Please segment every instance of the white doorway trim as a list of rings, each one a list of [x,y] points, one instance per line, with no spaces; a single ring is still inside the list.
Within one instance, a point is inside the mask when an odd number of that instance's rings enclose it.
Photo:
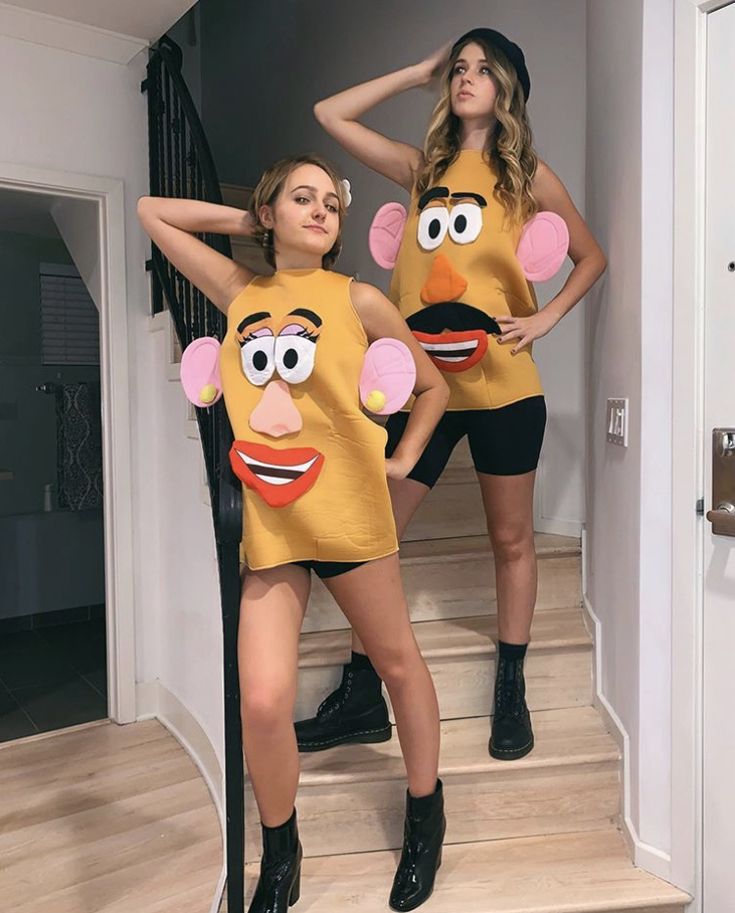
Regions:
[[[703,781],[702,769],[703,631],[703,519],[696,511],[696,501],[703,496],[704,442],[703,419],[704,259],[705,246],[706,60],[708,14],[729,4],[732,0],[676,0],[675,18],[674,225],[674,272],[672,490],[673,505],[672,564],[672,881],[695,897],[690,913],[701,911],[702,885],[702,821]]]
[[[123,185],[121,180],[40,169],[0,162],[0,188],[87,200],[97,204],[99,256],[102,297],[100,312],[100,361],[103,455],[106,616],[109,717],[120,724],[136,720],[133,548],[127,297],[126,292],[125,221]]]

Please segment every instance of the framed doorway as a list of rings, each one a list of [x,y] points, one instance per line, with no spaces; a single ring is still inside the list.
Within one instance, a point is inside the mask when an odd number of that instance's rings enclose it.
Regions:
[[[125,218],[123,184],[120,180],[33,168],[0,162],[0,189],[53,197],[65,203],[84,202],[90,216],[76,225],[86,249],[91,255],[81,272],[94,287],[99,299],[100,321],[100,368],[102,423],[103,478],[105,497],[104,526],[105,608],[107,635],[108,708],[109,718],[120,724],[136,720],[135,667],[135,639],[129,373],[125,241]]]

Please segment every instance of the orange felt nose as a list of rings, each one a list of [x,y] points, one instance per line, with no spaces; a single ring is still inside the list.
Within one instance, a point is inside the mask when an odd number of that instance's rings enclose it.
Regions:
[[[437,254],[433,262],[430,274],[420,293],[421,300],[426,304],[434,304],[449,301],[456,301],[466,290],[468,282],[460,273],[456,271],[447,257],[442,254]]]

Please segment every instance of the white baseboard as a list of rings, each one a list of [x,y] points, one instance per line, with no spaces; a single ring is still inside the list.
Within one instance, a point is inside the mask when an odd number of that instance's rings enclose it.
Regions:
[[[575,521],[571,521],[547,517],[536,517],[534,520],[534,528],[536,532],[576,538],[580,538],[582,531],[582,523]]]
[[[642,841],[632,820],[631,805],[630,739],[625,727],[602,690],[601,684],[602,652],[602,625],[590,603],[586,590],[586,573],[584,577],[583,604],[593,632],[594,645],[593,658],[593,692],[595,696],[595,704],[617,744],[623,759],[622,785],[623,789],[623,800],[621,814],[622,831],[627,842],[635,865],[666,881],[671,881],[671,859],[670,855]],[[583,567],[585,567],[584,540],[583,536]]]
[[[222,835],[223,849],[226,845],[226,828],[224,806],[224,786],[222,769],[213,746],[200,723],[178,698],[157,680],[136,685],[137,720],[158,719],[181,745],[194,762],[206,783],[216,809]],[[226,880],[226,866],[223,854],[223,866],[209,912],[218,913]]]

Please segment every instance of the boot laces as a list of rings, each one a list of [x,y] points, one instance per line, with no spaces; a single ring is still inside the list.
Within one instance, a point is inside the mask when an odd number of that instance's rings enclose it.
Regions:
[[[318,707],[316,716],[319,718],[325,718],[331,715],[341,708],[349,697],[352,687],[352,682],[354,675],[353,670],[347,670],[338,688],[327,696]]]
[[[502,658],[499,662],[498,675],[498,683],[495,706],[496,714],[518,718],[522,717],[526,710],[523,682],[522,668],[520,663],[509,664]]]

